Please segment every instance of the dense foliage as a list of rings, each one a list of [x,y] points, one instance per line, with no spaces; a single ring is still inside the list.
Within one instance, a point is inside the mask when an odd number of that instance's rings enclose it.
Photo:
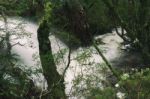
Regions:
[[[44,12],[44,2],[41,0],[0,0],[0,7],[1,5],[4,9],[6,14],[10,16],[17,16],[15,15],[30,17],[28,16],[35,18],[33,19],[38,19],[38,18],[42,17],[42,16]]]
[[[38,92],[39,94],[37,87],[36,89],[35,85],[32,80],[32,79],[28,77],[31,76],[31,72],[34,73],[29,69],[22,68],[25,67],[20,64],[18,64],[19,60],[19,59],[16,58],[17,55],[16,54],[12,54],[11,50],[13,46],[10,42],[10,36],[21,32],[16,31],[14,32],[9,30],[7,26],[7,18],[4,16],[2,16],[2,23],[4,20],[4,24],[0,27],[0,98],[7,99],[21,99],[19,98],[27,99],[37,95]],[[23,37],[24,33],[22,29],[20,36],[21,34]],[[19,29],[19,28],[20,27],[16,28]]]
[[[143,55],[143,56],[145,63],[148,63],[149,61],[149,51],[150,47],[149,43],[150,25],[150,4],[149,0],[143,0],[145,1],[139,0],[130,0],[126,1],[122,0],[114,0],[114,2],[109,2],[109,0],[102,0],[109,9],[110,11],[111,20],[114,20],[111,22],[115,23],[116,28],[117,27],[120,26],[128,33],[122,35],[121,37],[124,38],[125,41],[131,44],[131,46],[136,47],[135,49],[140,51]]]
[[[56,36],[61,40],[68,45],[68,49],[71,50],[72,47],[78,48],[80,46],[89,46],[93,45],[97,52],[99,56],[101,56],[105,63],[106,67],[111,73],[113,80],[107,81],[107,79],[104,80],[97,77],[93,79],[92,75],[88,75],[84,79],[79,75],[74,81],[74,90],[73,95],[83,97],[87,99],[127,99],[150,99],[150,72],[149,68],[143,69],[140,68],[124,72],[120,70],[116,71],[107,60],[95,42],[93,38],[94,36],[106,33],[114,29],[119,36],[123,39],[123,43],[130,45],[129,51],[135,51],[141,54],[143,59],[143,65],[149,66],[150,60],[150,0],[0,0],[0,13],[2,20],[6,24],[7,17],[4,15],[10,16],[35,17],[33,18],[39,20],[39,27],[37,31],[39,46],[39,54],[41,62],[41,66],[43,70],[43,74],[47,82],[48,86],[47,90],[43,92],[41,89],[37,89],[33,81],[29,77],[33,72],[28,73],[29,70],[24,70],[20,68],[23,66],[15,66],[18,65],[14,62],[18,61],[12,53],[11,53],[10,34],[12,31],[7,32],[7,28],[4,29],[0,27],[0,98],[7,99],[30,99],[34,98],[53,99],[64,99],[66,98],[64,81],[65,73],[70,64],[70,51],[68,57],[68,64],[64,71],[64,72],[61,76],[57,71],[56,64],[52,52],[51,46],[51,42],[49,39],[49,34],[51,33]],[[80,65],[84,63],[82,59],[86,60],[88,56],[85,51],[84,55],[80,54],[78,60],[80,61]],[[93,82],[98,84],[103,82],[104,87],[102,88],[93,86]],[[82,87],[87,86],[82,89],[78,85],[83,82],[87,82]],[[122,29],[121,33],[118,32],[118,28]],[[4,33],[6,35],[1,35]]]

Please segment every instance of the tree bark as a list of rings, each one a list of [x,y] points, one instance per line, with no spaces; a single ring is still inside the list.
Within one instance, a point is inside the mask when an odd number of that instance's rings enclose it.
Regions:
[[[68,0],[68,1],[66,0],[65,6],[64,6],[66,14],[66,16],[69,20],[70,28],[71,28],[71,32],[73,32],[77,38],[81,41],[81,44],[86,45],[88,45],[92,40],[91,34],[90,34],[89,30],[89,26],[85,11],[84,10],[83,6],[80,4],[79,0]]]
[[[52,53],[50,40],[49,39],[49,27],[47,21],[48,20],[44,20],[40,25],[37,32],[38,34],[39,48],[39,52],[42,66],[43,70],[43,72],[44,76],[47,81],[48,87],[48,89],[50,92],[48,96],[49,96],[49,99],[65,99],[65,93],[64,89],[65,89],[63,82],[63,78],[62,80],[59,84],[55,86],[56,83],[61,79],[61,75],[59,75],[59,73],[57,71],[56,65],[55,65]]]

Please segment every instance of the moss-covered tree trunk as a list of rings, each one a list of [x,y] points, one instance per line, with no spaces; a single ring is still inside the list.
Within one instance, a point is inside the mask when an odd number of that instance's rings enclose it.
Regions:
[[[47,81],[49,93],[48,94],[48,99],[65,99],[65,93],[64,89],[65,89],[63,82],[63,80],[61,76],[57,71],[56,65],[55,65],[52,53],[50,40],[49,39],[49,27],[46,20],[44,20],[40,25],[37,32],[38,32],[39,49],[39,52],[42,66],[43,70],[43,72],[44,76]],[[59,80],[62,79],[62,81]],[[59,85],[58,83],[59,81]]]

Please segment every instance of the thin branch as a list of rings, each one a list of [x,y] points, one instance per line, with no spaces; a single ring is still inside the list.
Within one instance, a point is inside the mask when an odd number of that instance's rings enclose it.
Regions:
[[[124,35],[123,31],[122,29],[122,33],[121,35],[116,27],[115,26],[115,30],[118,36],[122,38],[125,42],[130,42]]]
[[[93,45],[96,50],[100,56],[101,56],[105,63],[113,74],[119,81],[120,79],[120,77],[119,77],[117,72],[113,69],[112,65],[110,64],[106,58],[102,53],[98,47],[95,43],[94,41],[93,44]]]
[[[117,11],[114,5],[110,4],[108,0],[102,0],[103,3],[107,6],[110,11],[111,15],[112,13],[113,20],[117,20],[117,23],[118,21],[122,28],[123,28],[128,32],[133,32],[127,24],[121,17]]]
[[[18,42],[10,46],[12,47],[16,45],[24,46],[26,44],[20,44],[22,43]]]
[[[64,77],[66,72],[70,65],[71,61],[71,49],[69,45],[68,59],[68,62],[66,68],[65,68],[61,77],[59,81],[55,84],[53,84],[52,88],[48,91],[41,96],[44,96],[52,92],[53,88],[54,88],[58,85],[60,84]]]
[[[56,37],[55,37],[57,45],[59,48],[59,52],[63,57],[63,54],[61,50],[61,48]],[[63,60],[63,64],[66,65],[65,62],[65,61],[66,60],[62,59]]]
[[[63,79],[68,68],[69,68],[71,61],[71,49],[69,48],[68,58],[68,62],[66,68],[65,68],[61,78],[60,79],[56,84],[53,84],[52,88],[48,91],[41,96],[44,96],[52,92],[53,88],[54,88],[58,85],[60,84],[60,83]]]
[[[88,7],[88,10],[92,8],[96,3],[96,1],[92,2]]]
[[[63,73],[62,76],[64,77],[66,72],[70,65],[71,61],[71,48],[69,48],[68,58],[68,62],[66,68],[65,68]]]

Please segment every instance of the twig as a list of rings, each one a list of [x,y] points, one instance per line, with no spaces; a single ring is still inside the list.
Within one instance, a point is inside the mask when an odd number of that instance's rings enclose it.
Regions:
[[[98,53],[102,58],[106,64],[113,74],[119,81],[120,79],[120,78],[117,73],[112,67],[112,65],[108,62],[106,58],[102,53],[98,47],[95,43],[94,41],[93,44],[93,45],[95,49],[96,49]]]
[[[10,46],[12,47],[16,45],[24,46],[26,44],[20,44],[22,43],[18,42]]]
[[[131,42],[129,40],[127,40],[127,38],[124,36],[123,32],[122,32],[122,34],[119,33],[118,29],[115,27],[115,31],[116,31],[117,35],[123,39],[125,42]],[[123,31],[123,30],[122,31]]]
[[[44,96],[52,92],[53,88],[60,84],[60,83],[63,79],[68,68],[69,68],[71,61],[71,48],[69,48],[68,58],[68,62],[66,68],[65,68],[63,73],[59,81],[55,84],[53,84],[51,89],[41,96]]]
[[[63,54],[61,50],[61,48],[56,37],[55,37],[57,44],[59,48],[59,52],[63,57]],[[63,60],[63,64],[66,65],[64,59],[61,60]]]
[[[65,68],[62,76],[64,77],[65,74],[70,65],[71,61],[71,48],[69,48],[68,58],[68,62],[66,68]]]

